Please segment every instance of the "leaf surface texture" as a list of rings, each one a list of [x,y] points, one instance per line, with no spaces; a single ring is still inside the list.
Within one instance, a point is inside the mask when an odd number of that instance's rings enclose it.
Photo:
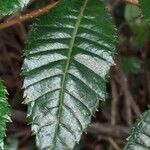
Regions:
[[[123,150],[150,150],[150,110],[149,110],[145,112],[140,116],[140,117],[132,128],[130,137],[129,137],[126,145]]]
[[[103,4],[100,0],[70,0],[72,1],[61,0],[57,6],[46,15],[39,18],[34,22],[33,28],[30,34],[25,51],[24,72],[25,78],[24,85],[25,91],[24,95],[26,98],[25,102],[29,105],[28,115],[31,117],[32,123],[32,130],[36,135],[37,146],[43,150],[69,150],[73,149],[74,145],[79,142],[82,133],[87,127],[91,121],[91,117],[95,112],[99,104],[99,100],[104,100],[106,95],[106,75],[111,65],[114,64],[113,57],[115,53],[115,44],[116,42],[114,25]]]
[[[0,81],[0,150],[3,150],[4,149],[4,145],[3,138],[5,137],[6,123],[7,122],[10,120],[9,114],[10,115],[8,104],[6,95],[7,93],[7,92],[1,80]]]

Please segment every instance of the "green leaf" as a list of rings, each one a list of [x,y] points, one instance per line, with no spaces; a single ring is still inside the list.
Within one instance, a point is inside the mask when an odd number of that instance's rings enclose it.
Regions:
[[[4,150],[18,150],[19,144],[19,140],[15,138],[8,138],[6,144],[5,142]]]
[[[59,4],[52,10],[48,14],[37,19],[34,23],[32,31],[30,34],[25,52],[24,70],[25,78],[24,84],[26,101],[29,107],[29,111],[28,115],[32,118],[32,130],[36,135],[37,146],[43,150],[67,150],[73,149],[74,145],[79,142],[82,133],[87,127],[91,121],[91,117],[95,112],[99,104],[99,100],[104,100],[106,93],[106,79],[105,77],[112,64],[114,64],[113,57],[115,53],[115,47],[116,39],[115,30],[112,21],[103,4],[100,0],[70,0],[72,1],[61,0]]]
[[[10,114],[8,104],[6,95],[7,93],[7,92],[3,84],[2,83],[1,79],[0,82],[0,149],[4,149],[4,146],[3,139],[5,136],[6,122],[7,122],[10,120],[10,116],[9,118]]]
[[[3,15],[8,15],[13,13],[17,11],[22,9],[25,5],[28,5],[26,4],[30,1],[28,0],[0,0],[0,17],[1,15],[5,16]]]
[[[132,128],[130,138],[129,136],[128,141],[126,145],[123,150],[149,150],[150,148],[150,110],[149,110],[145,112],[140,116],[140,117]]]
[[[141,59],[134,57],[128,57],[130,56],[127,57],[123,56],[122,59],[122,63],[123,69],[126,73],[130,73],[137,74],[139,73],[142,67],[143,61]]]
[[[150,22],[150,8],[149,1],[147,0],[139,0],[139,5],[142,10],[143,13],[148,22],[149,24]]]
[[[125,10],[125,16],[126,20],[130,23],[134,23],[139,16],[141,16],[141,9],[137,6],[131,4],[127,4]],[[135,19],[134,20],[134,21],[131,20]]]

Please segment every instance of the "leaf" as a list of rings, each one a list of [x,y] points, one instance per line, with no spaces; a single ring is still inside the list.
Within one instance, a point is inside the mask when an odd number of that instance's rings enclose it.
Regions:
[[[8,15],[13,13],[21,9],[26,5],[28,4],[29,0],[0,0],[0,17],[1,15],[5,16],[3,15]]]
[[[139,16],[141,16],[141,10],[138,6],[131,4],[127,4],[125,8],[125,17],[129,24],[132,23],[134,23]],[[133,20],[135,21],[132,21]]]
[[[6,95],[7,93],[7,92],[4,86],[3,85],[1,79],[0,82],[0,149],[4,149],[4,146],[3,139],[5,136],[6,122],[7,122],[10,120],[10,116],[9,118],[10,114],[8,104]]]
[[[43,150],[67,150],[73,149],[74,145],[79,142],[82,133],[90,123],[91,117],[95,112],[99,104],[99,100],[105,100],[106,81],[105,77],[111,65],[114,64],[113,58],[115,51],[115,46],[116,40],[114,27],[110,18],[103,4],[100,0],[70,0],[72,1],[61,0],[59,4],[51,11],[48,14],[37,19],[34,23],[32,31],[29,36],[28,43],[25,52],[24,73],[25,77],[24,86],[25,90],[24,94],[26,98],[25,103],[29,105],[29,110],[28,114],[31,118],[32,122],[32,130],[36,135],[37,146]]]
[[[122,62],[123,70],[127,73],[138,74],[141,70],[143,63],[143,62],[140,58],[134,57],[128,57],[130,56],[127,57],[123,56],[122,58]]]
[[[126,145],[123,150],[149,150],[150,148],[150,110],[149,110],[145,112],[140,116],[140,117],[132,128],[130,138],[129,136],[128,141]]]
[[[4,148],[5,146],[4,150],[18,150],[19,144],[19,140],[15,138],[9,138],[11,139],[7,139],[7,143],[5,143],[5,145]]]
[[[143,13],[148,22],[149,24],[150,22],[150,8],[149,1],[147,0],[139,0],[139,5],[142,10]]]

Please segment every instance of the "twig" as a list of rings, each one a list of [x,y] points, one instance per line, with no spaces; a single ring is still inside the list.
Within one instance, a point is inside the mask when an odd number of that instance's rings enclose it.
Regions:
[[[138,5],[138,0],[126,0],[126,2],[127,2],[134,5]]]
[[[119,82],[120,80],[120,84],[122,89],[124,93],[125,101],[126,113],[126,117],[127,121],[126,119],[128,125],[131,125],[132,121],[132,115],[131,106],[131,102],[134,101],[134,100],[131,93],[130,93],[129,89],[128,82],[127,78],[122,69],[120,57],[119,59],[119,54],[116,60],[116,66],[114,68],[116,71],[120,79]]]
[[[115,139],[113,139],[109,137],[108,139],[107,139],[112,146],[115,150],[121,150],[121,149],[118,145],[114,140]]]
[[[111,87],[112,99],[111,112],[111,124],[114,125],[116,124],[116,121],[117,109],[118,95],[115,81],[112,79],[111,82]]]
[[[7,28],[16,24],[20,24],[20,23],[25,21],[30,20],[37,17],[42,15],[46,13],[55,6],[58,2],[55,2],[55,3],[44,6],[44,7],[37,10],[35,10],[31,12],[28,14],[26,14],[22,16],[20,16],[12,20],[8,21],[4,23],[2,23],[0,24],[0,28],[1,30],[5,28]]]
[[[23,15],[24,16],[19,16],[19,17],[14,19],[10,21],[4,22],[6,23],[1,23],[0,26],[1,31],[2,29],[7,28],[16,24],[20,24],[20,23],[25,21],[30,20],[44,14],[54,7],[58,2],[55,2],[55,3],[47,5],[46,6],[42,8],[31,12],[31,13]],[[134,5],[138,5],[138,0],[125,0],[125,1]]]
[[[113,125],[104,123],[104,124],[97,123],[93,123],[87,130],[87,132],[96,136],[105,136],[114,138],[118,139],[122,139],[127,137],[129,133],[129,129],[127,127],[121,126],[118,125],[114,126]]]

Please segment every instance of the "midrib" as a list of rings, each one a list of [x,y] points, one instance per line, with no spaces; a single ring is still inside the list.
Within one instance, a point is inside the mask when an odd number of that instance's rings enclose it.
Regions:
[[[66,77],[69,67],[70,62],[73,49],[77,33],[78,33],[78,31],[81,21],[82,20],[85,9],[88,2],[88,0],[85,0],[85,1],[82,7],[81,8],[80,13],[76,22],[75,27],[73,31],[72,38],[70,42],[70,47],[68,51],[68,59],[67,59],[65,68],[61,83],[61,90],[59,96],[59,106],[57,116],[58,116],[58,120],[55,132],[54,138],[54,142],[53,149],[55,149],[56,145],[56,141],[58,140],[56,140],[59,130],[60,123],[61,117],[62,109],[64,98],[64,93],[65,83]]]

